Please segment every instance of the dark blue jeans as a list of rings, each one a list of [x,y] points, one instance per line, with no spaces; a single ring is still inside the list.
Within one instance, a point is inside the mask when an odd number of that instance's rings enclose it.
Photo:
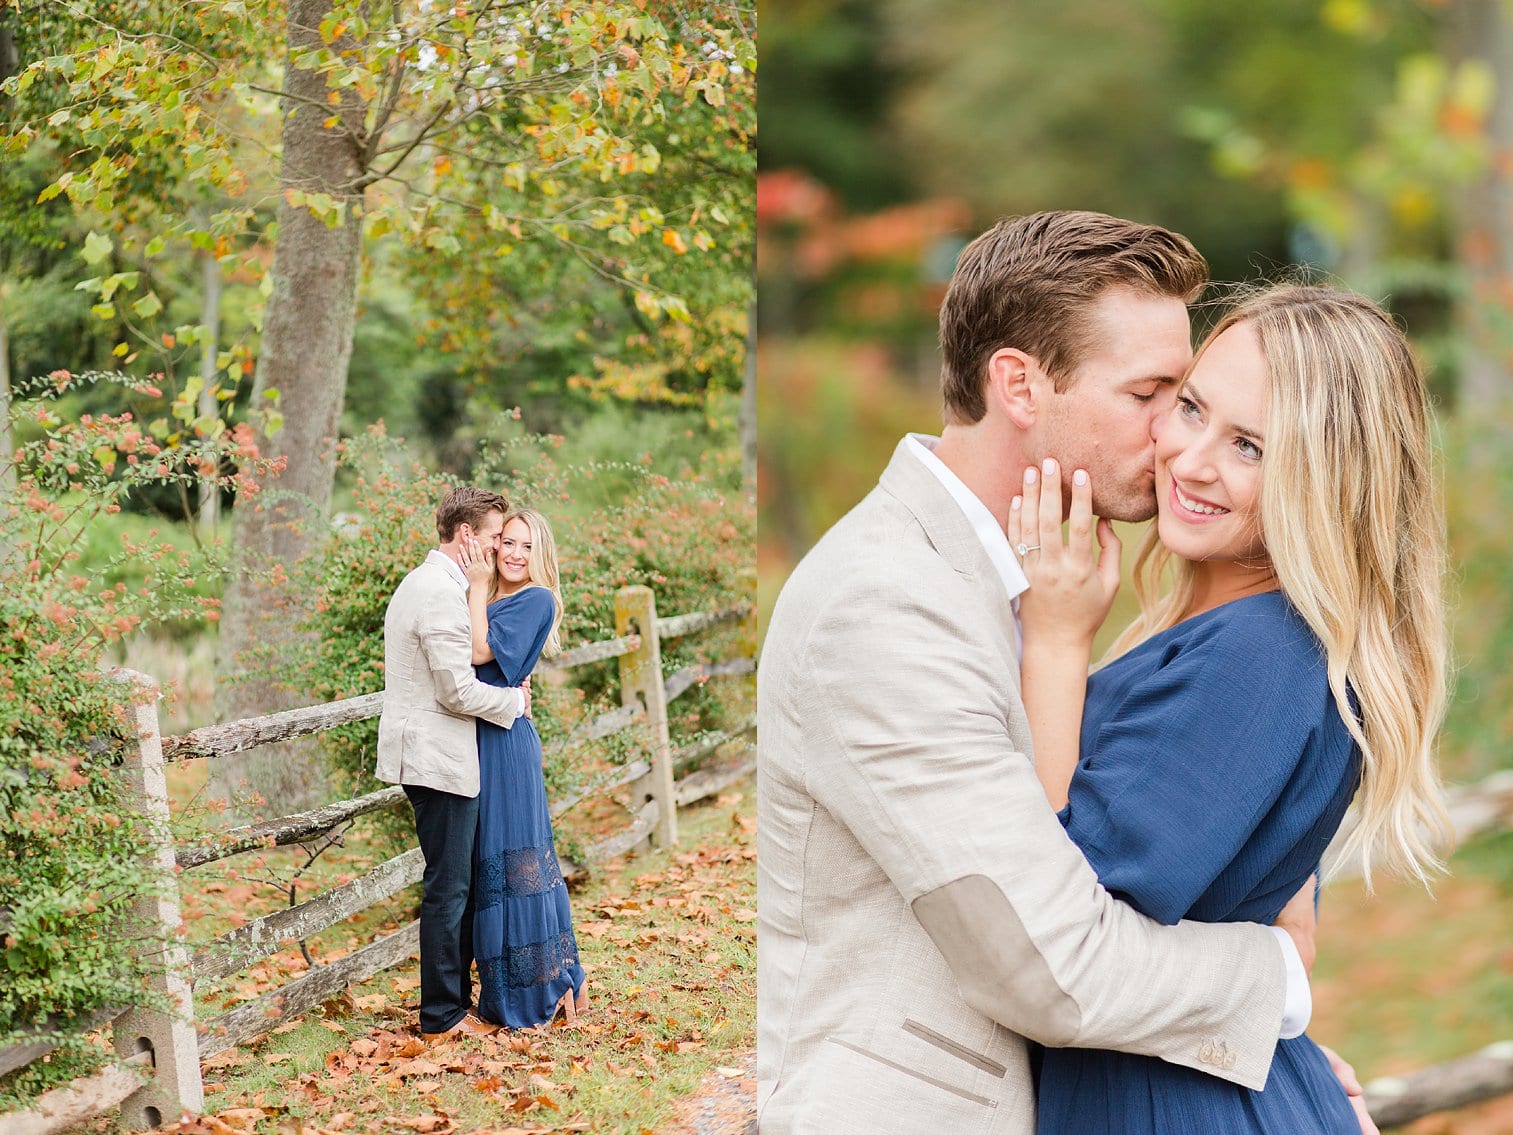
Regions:
[[[417,838],[425,860],[420,918],[421,1030],[425,1033],[440,1033],[452,1028],[472,1007],[471,969],[473,964],[473,853],[478,814],[478,800],[419,786],[403,786],[414,810]]]

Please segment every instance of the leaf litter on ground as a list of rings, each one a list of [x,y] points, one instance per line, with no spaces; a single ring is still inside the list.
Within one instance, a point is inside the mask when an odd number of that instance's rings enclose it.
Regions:
[[[573,895],[575,926],[588,979],[590,1010],[575,1023],[427,1046],[417,1033],[418,972],[415,959],[341,993],[298,1020],[204,1061],[206,1114],[163,1129],[166,1135],[262,1135],[266,1132],[347,1135],[452,1135],[463,1132],[515,1135],[597,1132],[652,1135],[712,1070],[738,1065],[753,1043],[755,982],[754,791],[749,786],[684,812],[681,846],[623,859],[600,869]],[[212,995],[204,1016],[277,987],[307,970],[300,951],[290,948],[251,967]],[[249,896],[240,886],[205,887],[185,904],[214,902],[224,917],[239,899],[244,918]],[[338,957],[361,943],[349,926],[345,941],[336,928],[311,947],[316,959]],[[393,914],[362,932],[386,932],[413,918],[413,897],[389,899]],[[348,872],[360,852],[349,846],[334,866]]]

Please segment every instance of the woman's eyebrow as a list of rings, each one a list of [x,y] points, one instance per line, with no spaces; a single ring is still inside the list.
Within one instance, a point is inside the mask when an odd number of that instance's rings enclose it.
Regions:
[[[1264,443],[1264,437],[1261,432],[1251,427],[1231,423],[1228,427],[1235,432],[1259,444]],[[1206,413],[1211,409],[1199,392],[1194,389],[1190,380],[1182,387],[1182,393],[1190,399],[1202,410]]]

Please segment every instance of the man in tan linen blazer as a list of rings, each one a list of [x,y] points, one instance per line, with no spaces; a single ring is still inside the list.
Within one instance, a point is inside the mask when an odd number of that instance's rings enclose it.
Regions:
[[[376,776],[383,781],[402,784],[414,810],[417,838],[425,859],[420,920],[421,986],[420,1026],[423,1036],[432,1041],[457,1031],[483,1036],[497,1028],[472,1015],[472,861],[480,785],[476,719],[482,717],[506,729],[530,710],[528,689],[494,687],[478,679],[472,665],[472,642],[466,594],[469,582],[457,559],[463,541],[475,541],[496,553],[508,503],[500,495],[468,486],[452,490],[436,510],[439,545],[398,585],[385,615],[385,694],[379,729]]]
[[[502,522],[504,511],[491,508],[476,527],[463,521],[396,589],[385,615],[385,688],[378,743],[376,776],[385,782],[426,787],[464,797],[476,797],[480,786],[476,726],[479,716],[508,729],[525,711],[524,695],[520,689],[494,687],[478,679],[472,664],[472,637],[466,598],[467,579],[449,549],[468,535],[497,539],[497,533],[489,533],[490,515]]]
[[[788,579],[768,627],[759,678],[759,1123],[763,1135],[971,1135],[1033,1131],[1034,1103],[1025,1040],[1144,1053],[1259,1089],[1265,1082],[1289,987],[1286,934],[1257,925],[1155,925],[1106,893],[1051,811],[1032,767],[1030,735],[1019,695],[1013,560],[1002,529],[1025,467],[1053,455],[1091,473],[1099,515],[1141,520],[1154,512],[1149,424],[1191,359],[1185,301],[1206,276],[1206,264],[1181,236],[1093,214],[1044,214],[1001,224],[965,250],[941,313],[946,425],[942,439],[905,439],[873,492],[821,540]]]

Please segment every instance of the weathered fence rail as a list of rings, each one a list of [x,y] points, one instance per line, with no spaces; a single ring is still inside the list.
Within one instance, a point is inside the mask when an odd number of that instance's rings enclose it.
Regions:
[[[48,1135],[77,1125],[120,1105],[149,1082],[152,1060],[151,1053],[141,1052],[90,1076],[77,1079],[66,1086],[45,1094],[30,1108],[0,1117],[0,1130],[7,1135]]]
[[[1513,770],[1505,770],[1492,774],[1477,782],[1449,787],[1446,792],[1446,810],[1457,841],[1462,843],[1485,832],[1513,826]],[[1360,874],[1359,861],[1339,861],[1338,852],[1353,827],[1354,813],[1348,815],[1325,855],[1328,879],[1332,881],[1355,877]]]
[[[416,847],[375,866],[359,878],[245,924],[189,952],[178,944],[179,910],[175,869],[182,871],[246,852],[313,840],[350,819],[405,802],[403,789],[395,786],[277,819],[224,831],[200,842],[176,845],[170,833],[165,765],[193,759],[212,759],[379,716],[384,695],[378,693],[198,729],[178,737],[160,737],[154,685],[137,714],[135,743],[127,758],[127,771],[155,837],[150,856],[169,882],[161,893],[142,900],[134,916],[168,944],[155,990],[178,1012],[110,1011],[71,1026],[84,1032],[110,1024],[120,1060],[95,1075],[48,1094],[31,1110],[0,1116],[0,1135],[49,1135],[119,1105],[126,1127],[151,1127],[203,1106],[199,1060],[257,1036],[323,1002],[347,986],[403,961],[418,950],[418,920],[335,961],[319,964],[297,979],[208,1021],[195,1019],[191,986],[225,978],[290,945],[346,920],[421,879],[425,862]],[[622,705],[577,728],[573,740],[598,739],[635,725],[647,729],[650,753],[551,806],[555,817],[589,799],[624,790],[630,794],[630,823],[591,847],[587,863],[611,859],[649,841],[669,845],[677,842],[677,810],[751,774],[755,766],[755,747],[742,741],[756,729],[754,713],[727,729],[673,750],[668,729],[668,703],[703,681],[754,672],[754,660],[744,656],[691,666],[663,678],[660,643],[737,622],[751,614],[748,606],[658,619],[651,589],[631,586],[616,595],[616,638],[574,648],[536,667],[548,674],[618,657]],[[42,1038],[0,1050],[0,1074],[23,1067],[57,1046]],[[677,771],[706,760],[728,745],[736,750],[722,763],[677,780]],[[563,864],[568,878],[581,877],[589,864]],[[117,670],[121,680],[152,685],[146,676]]]
[[[1503,1041],[1468,1056],[1398,1077],[1385,1077],[1365,1085],[1365,1098],[1372,1117],[1382,1129],[1398,1127],[1426,1115],[1488,1100],[1513,1092],[1513,1041]]]

